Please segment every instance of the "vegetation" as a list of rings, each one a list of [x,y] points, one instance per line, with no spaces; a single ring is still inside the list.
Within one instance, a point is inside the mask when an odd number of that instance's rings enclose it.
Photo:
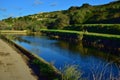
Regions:
[[[120,45],[120,37],[119,35],[107,34],[99,33],[85,32],[76,31],[60,30],[44,30],[42,31],[41,29],[41,32],[47,34],[45,35],[52,37],[50,38],[55,38],[68,41],[74,42],[78,42],[82,41],[85,45],[94,47],[98,49],[100,49],[104,51],[109,50],[107,51],[111,51],[110,53],[114,54],[119,55],[120,49],[119,51]]]
[[[87,32],[91,32],[98,33],[111,34],[120,34],[120,24],[81,24],[77,25],[72,25],[64,28],[64,29],[69,30],[73,30]]]
[[[69,24],[69,17],[67,15],[60,13],[56,15],[56,20],[50,23],[49,22],[48,29],[63,29],[65,27],[63,26],[68,26]]]
[[[25,30],[20,31],[22,30],[0,30],[0,33],[17,33],[15,34],[20,33],[27,33],[29,31]]]
[[[82,6],[78,7],[73,6],[66,10],[51,12],[42,13],[31,15],[15,18],[10,17],[1,21],[0,22],[0,30],[26,30],[34,32],[39,32],[39,31],[48,33],[49,34],[54,34],[54,36],[57,35],[60,37],[68,38],[69,36],[69,39],[81,38],[82,39],[86,38],[87,39],[90,41],[92,41],[96,40],[96,43],[98,43],[102,40],[101,39],[115,40],[113,41],[118,42],[117,45],[119,45],[120,43],[119,41],[120,39],[120,1],[114,1],[110,3],[102,5],[94,6],[87,4],[83,4]],[[39,71],[39,75],[45,77],[49,78],[49,80],[59,80],[58,77],[60,77],[59,75],[55,74],[52,70],[51,66],[49,66],[40,62],[36,59],[33,59],[31,63],[38,67]],[[78,71],[76,66],[67,66],[63,71],[63,73],[62,80],[77,80],[81,79],[81,77],[82,73]],[[94,75],[96,74],[93,74],[94,80],[101,80],[101,77],[103,76],[98,77],[98,74],[96,78]]]
[[[59,72],[59,75],[57,71],[55,73],[55,70],[53,70],[53,65],[49,65],[44,63],[45,62],[41,62],[41,61],[37,59],[33,59],[35,60],[32,60],[32,64],[37,67],[38,67],[39,71],[38,72],[40,77],[46,78],[46,79],[50,80],[54,80],[55,79],[60,80],[61,77]]]
[[[69,66],[65,66],[65,67],[62,72],[63,73],[62,80],[83,80],[82,76],[82,72],[77,69],[77,66],[73,65]]]
[[[41,29],[65,29],[70,30],[85,31],[99,33],[116,34],[120,34],[120,1],[114,1],[110,3],[102,5],[94,6],[87,4],[83,4],[82,6],[78,7],[73,6],[66,10],[51,12],[42,13],[31,15],[15,18],[9,17],[11,18],[4,19],[1,21],[0,22],[0,29],[3,30],[7,29],[12,30],[29,30],[34,31],[32,32],[39,31]]]
[[[82,32],[78,31],[75,31],[71,30],[73,31],[69,30],[48,30],[44,29],[40,31],[43,32],[55,33],[58,35],[63,33],[68,34],[74,34],[78,36],[82,35],[85,36],[99,37],[103,38],[114,39],[118,39],[119,41],[120,37],[119,35],[105,34],[98,33],[86,32],[80,31]],[[59,34],[57,34],[58,32]]]

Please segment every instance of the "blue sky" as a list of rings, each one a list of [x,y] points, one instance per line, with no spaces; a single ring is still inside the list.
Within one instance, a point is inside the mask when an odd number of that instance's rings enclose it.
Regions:
[[[12,17],[17,17],[27,15],[34,14],[42,12],[48,12],[60,10],[65,10],[72,6],[80,6],[85,3],[88,3],[92,5],[96,5],[105,4],[113,1],[115,0],[0,0],[0,20],[5,18]]]

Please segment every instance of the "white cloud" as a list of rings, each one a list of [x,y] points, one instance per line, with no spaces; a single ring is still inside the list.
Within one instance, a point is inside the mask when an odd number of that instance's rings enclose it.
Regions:
[[[39,0],[34,0],[33,6],[35,6],[43,4],[44,3]]]
[[[49,6],[56,6],[58,4],[55,3],[53,3]]]
[[[0,8],[0,11],[5,12],[8,10],[5,8]]]

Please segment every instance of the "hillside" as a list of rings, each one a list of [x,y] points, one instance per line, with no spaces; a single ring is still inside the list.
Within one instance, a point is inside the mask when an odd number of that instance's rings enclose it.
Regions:
[[[65,29],[80,30],[84,30],[86,25],[82,25],[85,24],[90,24],[89,27],[93,26],[93,24],[103,24],[101,25],[96,25],[98,26],[102,26],[102,27],[107,25],[108,27],[108,24],[113,24],[109,26],[111,27],[115,26],[115,30],[116,30],[120,29],[120,25],[116,25],[118,24],[120,24],[120,1],[115,1],[108,4],[94,6],[87,4],[83,4],[83,5],[79,7],[73,6],[68,9],[68,10],[57,11],[53,12],[40,13],[38,14],[30,15],[22,17],[14,18],[11,17],[7,19],[0,21],[0,29],[13,29],[22,30],[26,29],[34,31],[38,31],[42,28],[43,29],[49,28],[47,29]],[[95,30],[93,32],[97,30],[95,28]],[[91,30],[86,30],[89,31]],[[114,23],[115,25],[113,25]],[[88,27],[88,25],[86,26]],[[113,31],[112,33],[114,33]],[[109,31],[108,32],[109,34]]]

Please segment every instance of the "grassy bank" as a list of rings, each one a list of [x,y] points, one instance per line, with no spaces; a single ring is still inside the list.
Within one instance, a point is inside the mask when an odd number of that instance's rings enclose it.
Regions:
[[[65,30],[52,30],[42,29],[41,32],[47,32],[54,33],[58,33],[63,34],[61,33],[70,34],[74,34],[78,36],[83,35],[83,38],[85,36],[98,37],[104,38],[115,39],[119,39],[120,41],[120,35],[108,34],[99,33],[87,32],[79,31]]]
[[[119,55],[120,49],[120,35],[108,34],[97,33],[87,32],[77,31],[63,30],[42,30],[40,31],[44,33],[42,34],[48,34],[46,35],[51,37],[51,35],[53,38],[57,38],[55,37],[53,37],[53,36],[57,36],[58,40],[59,39],[67,41],[78,42],[83,41],[81,42],[85,45],[94,47],[98,49],[106,51],[111,51],[109,52],[115,54]]]
[[[64,28],[65,30],[69,30],[82,31],[86,31],[96,33],[110,34],[112,34],[119,35],[120,33],[120,24],[78,24],[74,25],[71,25]]]
[[[0,33],[27,33],[27,30],[0,30]]]

